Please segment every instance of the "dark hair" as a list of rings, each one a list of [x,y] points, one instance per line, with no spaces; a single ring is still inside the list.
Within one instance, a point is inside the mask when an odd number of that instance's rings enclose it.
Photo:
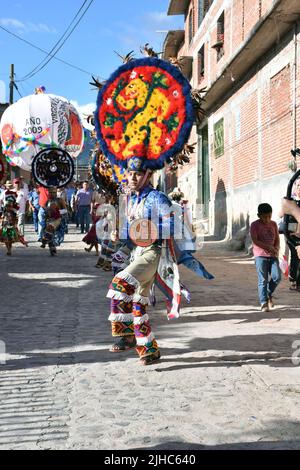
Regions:
[[[272,212],[272,208],[270,204],[266,203],[261,203],[263,204],[259,204],[258,209],[258,216],[265,214],[273,213]]]
[[[178,202],[182,199],[182,197],[180,193],[173,193],[175,194],[171,195],[171,200]]]

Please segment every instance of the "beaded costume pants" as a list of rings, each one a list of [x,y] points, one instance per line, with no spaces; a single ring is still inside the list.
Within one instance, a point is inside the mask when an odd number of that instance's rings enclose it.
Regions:
[[[146,308],[149,303],[148,297],[154,280],[157,269],[160,256],[160,248],[156,246],[152,245],[146,248],[136,248],[133,261],[122,271],[117,274],[112,280],[107,297],[111,298],[111,312],[109,318],[112,325],[112,334],[114,337],[131,335],[135,335],[137,344],[136,349],[140,357],[144,357],[152,354],[158,351],[158,346],[151,328]]]

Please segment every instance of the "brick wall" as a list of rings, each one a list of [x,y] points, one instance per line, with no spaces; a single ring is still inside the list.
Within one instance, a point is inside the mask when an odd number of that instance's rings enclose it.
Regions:
[[[272,5],[274,2],[274,0],[262,0],[260,1],[261,5],[261,16],[263,16],[269,11],[272,6]]]
[[[287,170],[287,161],[290,156],[289,152],[293,145],[292,138],[293,121],[292,110],[291,91],[292,78],[291,74],[292,64],[288,64],[275,75],[271,77],[263,90],[262,115],[262,129],[263,151],[264,155],[263,162],[263,177],[267,178],[273,175],[282,173]]]
[[[191,1],[186,15],[185,30],[185,46],[181,53],[194,56],[194,85],[197,86],[196,78],[197,66],[197,54],[203,43],[206,43],[206,73],[203,82],[204,85],[209,84],[216,79],[224,65],[243,43],[259,20],[264,15],[272,9],[273,0],[214,0],[200,27],[198,29],[198,1]],[[217,51],[211,47],[217,42],[217,21],[223,11],[225,16],[224,55],[221,59],[217,61]],[[188,20],[191,9],[194,13],[193,15],[194,35],[193,40],[189,43],[189,27]]]
[[[260,1],[258,0],[241,0],[241,2],[244,6],[243,10],[244,16],[243,20],[244,28],[244,36],[244,40],[253,28],[255,24],[259,21],[260,15]]]
[[[279,37],[276,46],[251,69],[241,83],[235,82],[233,90],[225,102],[215,106],[214,112],[207,116],[209,139],[210,177],[210,222],[211,231],[229,237],[242,224],[256,213],[256,205],[267,197],[274,205],[287,188],[275,186],[274,190],[276,195],[272,193],[272,180],[285,184],[289,174],[288,163],[290,159],[290,149],[294,146],[293,137],[294,114],[293,103],[295,82],[294,77],[294,64],[295,48],[293,40],[293,24],[290,32],[286,37]],[[194,8],[194,36],[192,42],[188,41],[188,25],[186,21],[186,40],[179,54],[193,56],[193,76],[191,82],[194,88],[210,87],[215,80],[223,80],[222,73],[223,68],[243,45],[257,24],[274,7],[274,0],[214,0],[200,27],[198,29],[198,1],[191,2],[186,16]],[[198,168],[199,148],[189,163],[178,171],[178,183],[193,204],[199,193]],[[217,51],[212,48],[217,39],[217,21],[223,11],[225,16],[224,55],[217,61]],[[214,153],[214,126],[222,117],[224,121],[224,153],[217,158]],[[297,112],[300,117],[300,48],[298,44],[296,95]],[[205,73],[199,82],[198,52],[205,43]],[[191,143],[199,140],[194,126],[190,139]],[[297,119],[297,134],[300,139],[300,120]],[[224,210],[226,210],[228,224],[224,218]]]
[[[246,89],[240,93],[240,97],[241,101],[239,107],[240,114],[236,113],[233,118],[233,126],[231,140],[231,146],[233,159],[233,187],[244,185],[251,182],[257,177],[258,133],[257,124],[258,108],[257,89],[248,95],[247,90],[247,86]],[[227,142],[226,149],[228,148],[228,140]],[[240,126],[240,131],[238,130],[238,126]]]
[[[215,122],[220,116],[224,116],[224,155],[216,159],[211,151],[211,183],[212,199],[217,200],[217,187],[221,179],[224,183],[225,190],[232,195],[232,201],[227,196],[227,208],[232,205],[232,214],[235,206],[239,206],[237,199],[236,192],[239,188],[248,186],[250,191],[256,190],[252,183],[263,185],[265,181],[288,172],[288,162],[291,158],[290,151],[293,146],[293,95],[294,79],[293,75],[294,45],[292,36],[284,48],[256,72],[219,108],[217,112],[208,118],[209,122]],[[254,210],[250,206],[254,201],[249,193],[248,206],[245,202],[245,192],[243,192],[243,208],[239,211],[245,221],[247,214]],[[276,188],[279,197],[285,194],[286,187]],[[297,124],[298,137],[300,135],[300,122],[298,119]],[[298,74],[300,70],[300,60],[298,66]],[[212,142],[213,136],[211,131],[210,139]],[[222,216],[215,213],[215,218]]]

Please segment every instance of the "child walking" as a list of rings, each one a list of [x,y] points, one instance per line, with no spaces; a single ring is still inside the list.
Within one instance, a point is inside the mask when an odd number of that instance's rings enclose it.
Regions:
[[[273,294],[281,279],[281,273],[279,265],[278,257],[280,242],[277,224],[272,219],[272,207],[267,203],[263,203],[258,206],[258,220],[252,223],[250,229],[250,233],[253,244],[253,251],[258,278],[258,294],[262,312],[267,312],[274,307]]]

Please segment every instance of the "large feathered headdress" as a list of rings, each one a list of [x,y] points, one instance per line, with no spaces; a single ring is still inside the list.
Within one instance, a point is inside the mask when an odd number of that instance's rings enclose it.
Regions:
[[[170,163],[173,157],[182,150],[189,137],[194,120],[194,111],[190,85],[179,69],[167,62],[154,57],[149,57],[141,59],[131,60],[116,70],[99,90],[95,115],[95,125],[98,139],[105,156],[109,158],[111,164],[130,169],[143,170],[149,169],[154,170],[162,168],[166,162]]]

